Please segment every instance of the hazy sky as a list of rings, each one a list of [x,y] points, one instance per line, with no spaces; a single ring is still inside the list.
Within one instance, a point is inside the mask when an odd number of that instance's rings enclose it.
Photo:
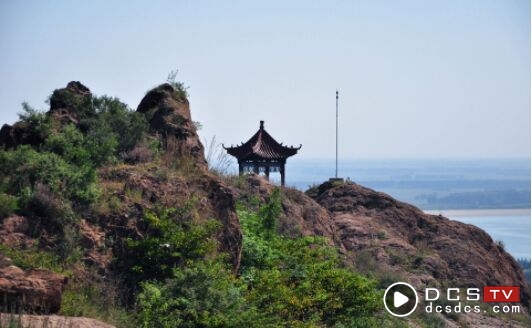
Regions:
[[[24,100],[37,108],[46,109],[45,100],[55,88],[64,87],[70,80],[80,80],[96,94],[116,96],[135,109],[147,90],[165,81],[170,70],[179,69],[178,78],[188,84],[193,119],[202,123],[201,138],[216,136],[219,141],[229,144],[247,140],[258,128],[259,120],[266,120],[266,130],[285,144],[304,144],[299,157],[334,157],[335,89],[340,90],[340,158],[459,157],[530,157],[530,2],[517,0],[359,1],[13,1],[0,1],[0,123],[14,123]]]

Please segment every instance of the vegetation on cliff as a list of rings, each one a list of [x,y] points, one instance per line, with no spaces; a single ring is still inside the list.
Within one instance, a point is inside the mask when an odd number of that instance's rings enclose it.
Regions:
[[[243,238],[241,265],[236,266],[218,242],[223,227],[219,220],[200,214],[195,197],[184,197],[181,206],[172,206],[156,200],[146,202],[145,195],[129,188],[122,197],[113,197],[105,171],[127,165],[137,174],[154,164],[159,176],[165,170],[166,180],[174,177],[192,181],[199,176],[210,177],[210,172],[194,170],[195,160],[183,157],[170,158],[164,154],[180,151],[179,145],[168,143],[178,127],[169,124],[184,123],[167,120],[158,104],[169,88],[157,87],[144,103],[146,111],[133,111],[115,98],[93,96],[82,84],[72,82],[67,88],[57,90],[51,96],[51,112],[39,112],[26,105],[18,123],[24,133],[16,133],[13,127],[4,128],[0,161],[0,178],[1,218],[24,217],[30,227],[17,242],[2,242],[2,254],[11,263],[27,270],[38,269],[52,270],[70,278],[62,298],[61,314],[96,317],[120,326],[167,327],[308,326],[363,323],[370,325],[385,322],[377,305],[380,297],[374,282],[344,267],[335,248],[319,237],[288,237],[278,233],[277,221],[282,209],[279,189],[275,190],[267,202],[256,201],[239,204],[236,214],[241,223]],[[90,247],[84,225],[107,225],[99,221],[116,217],[134,215],[135,233],[116,234],[112,231],[97,248],[98,253],[109,254],[105,248],[111,248],[111,254],[103,268],[86,259]],[[5,294],[3,311],[38,311]],[[179,103],[185,92],[169,92]],[[28,139],[23,136],[36,134],[39,138]],[[45,313],[51,309],[42,308],[37,313]]]
[[[238,273],[234,274],[222,255],[211,257],[212,246],[210,238],[194,238],[210,230],[211,224],[207,223],[203,228],[195,227],[200,233],[183,233],[182,229],[169,228],[164,231],[175,231],[163,239],[145,239],[142,244],[159,245],[166,241],[169,245],[182,244],[171,242],[172,236],[186,236],[187,241],[193,240],[194,247],[182,247],[173,250],[179,259],[172,265],[168,266],[166,260],[171,257],[164,248],[155,247],[159,254],[140,257],[154,259],[165,253],[161,260],[147,266],[151,272],[156,268],[169,271],[165,279],[154,279],[159,275],[156,271],[141,282],[142,289],[138,298],[139,319],[143,327],[221,327],[259,327],[340,325],[355,326],[375,326],[388,322],[380,316],[379,304],[381,295],[375,288],[375,283],[343,267],[334,247],[328,246],[323,238],[315,237],[288,238],[277,233],[275,223],[281,211],[279,193],[277,188],[266,204],[259,204],[256,210],[243,205],[239,206],[238,213],[242,224],[244,237],[242,262]]]
[[[413,322],[422,326],[444,325],[442,316],[394,320],[381,306],[383,290],[395,278],[404,276],[405,271],[420,273],[425,281],[435,281],[433,270],[444,268],[446,277],[452,277],[455,271],[435,237],[433,246],[424,237],[441,228],[452,234],[461,229],[456,225],[444,224],[388,197],[354,185],[323,185],[309,192],[310,197],[296,190],[275,187],[256,177],[224,177],[208,168],[190,113],[185,86],[171,81],[148,92],[135,112],[115,98],[94,96],[80,82],[70,82],[66,88],[56,90],[50,98],[50,112],[39,112],[26,105],[20,121],[0,131],[0,276],[5,278],[14,269],[30,273],[38,269],[52,271],[59,285],[53,291],[60,297],[53,302],[46,290],[39,291],[39,306],[26,302],[28,292],[13,286],[0,290],[0,305],[3,312],[59,313],[64,315],[93,317],[120,327],[401,327]],[[508,265],[513,263],[482,234],[470,244],[476,248],[480,242]],[[396,228],[404,230],[402,235],[380,230],[396,219]],[[404,254],[393,254],[389,245],[404,250]],[[509,278],[506,270],[495,277]],[[465,262],[460,267],[475,273]]]

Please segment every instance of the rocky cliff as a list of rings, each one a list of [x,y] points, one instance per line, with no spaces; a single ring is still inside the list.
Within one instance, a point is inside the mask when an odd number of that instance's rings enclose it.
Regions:
[[[278,229],[287,236],[310,235],[324,236],[341,251],[347,265],[379,278],[382,283],[404,280],[420,289],[427,286],[480,287],[486,285],[516,285],[521,287],[521,300],[526,312],[530,307],[530,289],[518,264],[503,248],[479,228],[422,212],[413,206],[398,201],[389,196],[353,183],[333,183],[327,182],[304,193],[287,187],[282,190],[282,211]],[[147,226],[142,214],[157,207],[191,208],[183,219],[195,221],[214,219],[220,221],[222,228],[217,236],[218,251],[226,253],[234,271],[238,270],[242,248],[242,234],[236,211],[237,203],[254,198],[265,201],[275,187],[258,176],[251,175],[241,179],[219,177],[208,170],[203,148],[192,120],[188,101],[169,84],[164,84],[148,92],[136,110],[147,119],[150,137],[160,141],[163,153],[161,161],[132,164],[118,163],[98,169],[98,182],[101,192],[97,203],[80,210],[77,224],[82,266],[76,267],[73,280],[112,277],[117,273],[116,258],[136,261],[125,252],[127,240],[145,238]],[[68,281],[65,276],[44,270],[25,270],[12,266],[9,259],[3,259],[0,269],[0,301],[4,309],[22,308],[32,312],[57,312],[61,303],[61,294]],[[49,115],[57,126],[72,124],[83,130],[83,119],[95,114],[90,102],[91,91],[79,82],[70,82],[66,88],[56,90],[51,97]],[[2,246],[14,249],[29,249],[43,245],[42,239],[57,241],[58,236],[45,229],[36,232],[34,228],[41,218],[21,215],[13,215],[3,219],[0,231]],[[25,144],[36,146],[43,142],[43,137],[30,126],[19,122],[11,126],[5,125],[0,132],[0,148],[10,149]]]
[[[138,112],[145,114],[148,119],[151,131],[161,136],[165,150],[172,153],[178,158],[192,158],[196,166],[206,169],[206,162],[204,154],[204,148],[198,137],[195,124],[192,120],[189,105],[188,99],[181,94],[169,84],[165,83],[149,91],[141,101],[137,108]]]
[[[346,250],[349,258],[355,262],[362,257],[358,264],[363,266],[369,257],[383,270],[393,271],[418,288],[429,286],[442,286],[451,283],[457,287],[478,287],[494,285],[515,285],[521,287],[521,299],[524,306],[530,309],[530,292],[528,284],[517,262],[504,249],[501,244],[494,242],[486,232],[479,228],[439,216],[426,214],[412,205],[400,202],[387,195],[353,183],[346,183],[335,186],[330,183],[326,183],[309,192],[320,205],[327,209],[340,236],[341,244]]]

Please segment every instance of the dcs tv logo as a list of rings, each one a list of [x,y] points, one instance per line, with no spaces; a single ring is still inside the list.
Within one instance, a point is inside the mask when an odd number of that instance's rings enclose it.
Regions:
[[[387,311],[394,316],[399,317],[404,317],[409,315],[414,312],[417,307],[419,300],[416,290],[410,284],[403,282],[396,282],[388,287],[385,292],[383,298],[384,305]],[[520,302],[520,286],[484,286],[482,302]],[[447,288],[445,296],[448,301],[460,301],[461,288]],[[430,302],[440,299],[440,291],[435,288],[425,288],[425,301]],[[465,293],[467,301],[480,301],[480,288],[467,288]]]

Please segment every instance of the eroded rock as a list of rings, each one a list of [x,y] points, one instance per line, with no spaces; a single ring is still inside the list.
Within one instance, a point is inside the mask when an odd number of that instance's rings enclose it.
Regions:
[[[5,312],[16,313],[26,312],[37,313],[57,313],[60,309],[61,301],[61,297],[67,282],[67,278],[59,274],[46,270],[37,269],[33,270],[25,271],[20,268],[13,265],[10,265],[0,269],[0,306]]]
[[[147,93],[138,106],[137,111],[146,115],[152,132],[161,136],[165,150],[174,154],[182,160],[192,158],[194,161],[193,165],[205,168],[207,164],[204,155],[204,148],[198,137],[195,125],[191,118],[189,103],[185,96],[181,96],[170,84],[166,83],[153,89]]]
[[[507,285],[520,286],[522,304],[530,309],[530,291],[522,270],[517,262],[484,231],[477,227],[448,219],[444,217],[426,214],[412,205],[400,202],[387,195],[353,183],[344,183],[337,185],[325,184],[316,189],[312,193],[317,202],[330,212],[341,239],[341,244],[351,252],[351,257],[355,258],[358,252],[380,252],[380,265],[409,279],[411,283],[420,288],[428,283],[438,287],[441,282],[453,280],[453,287],[479,287],[493,285]]]

